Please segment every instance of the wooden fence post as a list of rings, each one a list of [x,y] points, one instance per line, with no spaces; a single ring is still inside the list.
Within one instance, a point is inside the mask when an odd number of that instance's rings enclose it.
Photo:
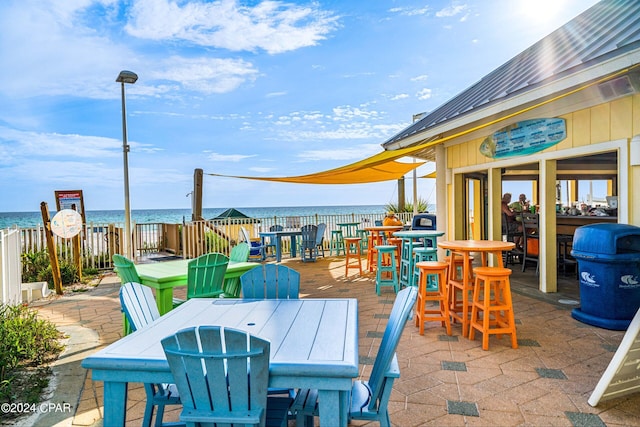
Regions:
[[[57,253],[52,231],[48,206],[46,202],[41,202],[41,212],[45,231],[45,235],[52,271],[55,290],[58,295],[62,295],[63,293],[61,276]]]

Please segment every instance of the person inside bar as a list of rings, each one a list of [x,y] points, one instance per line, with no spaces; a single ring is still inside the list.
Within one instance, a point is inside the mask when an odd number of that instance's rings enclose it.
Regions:
[[[511,199],[512,197],[511,193],[505,193],[502,198],[501,205],[501,209],[503,216],[503,220],[506,220],[506,228],[509,235],[513,236],[513,241],[515,245],[517,250],[523,250],[522,243],[522,228],[521,224],[517,219],[517,212],[513,209],[510,206]],[[525,200],[526,202],[526,195]]]

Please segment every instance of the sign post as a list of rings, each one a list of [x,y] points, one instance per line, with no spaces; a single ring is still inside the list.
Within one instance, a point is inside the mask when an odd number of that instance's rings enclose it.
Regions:
[[[43,221],[46,240],[52,271],[53,280],[56,294],[61,295],[63,294],[62,286],[62,282],[59,264],[54,240],[53,237],[48,207],[47,202],[41,202],[41,212]]]
[[[81,230],[86,222],[83,195],[82,190],[57,190],[55,194],[57,212],[64,210],[69,210],[77,211],[81,218],[80,222]],[[80,232],[72,237],[73,254],[75,265],[79,280],[82,280],[82,265]]]

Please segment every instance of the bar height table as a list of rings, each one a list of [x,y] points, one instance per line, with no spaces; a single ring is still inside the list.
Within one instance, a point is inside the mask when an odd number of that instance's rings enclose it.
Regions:
[[[510,242],[487,240],[454,240],[452,241],[442,241],[438,242],[438,247],[451,251],[449,273],[449,300],[450,304],[449,311],[452,319],[460,321],[462,326],[462,336],[467,337],[469,329],[470,303],[469,294],[473,288],[471,281],[472,274],[469,259],[471,252],[479,252],[481,255],[481,266],[488,266],[488,254],[493,254],[498,266],[503,267],[502,251],[511,251],[515,246],[514,242]],[[463,256],[462,271],[462,278],[457,280],[456,276],[455,255]],[[462,289],[462,306],[459,308],[453,306],[454,297],[452,293],[457,289]]]
[[[444,235],[444,232],[432,230],[407,230],[405,231],[397,231],[392,234],[394,236],[402,239],[402,252],[400,258],[400,284],[401,288],[413,285],[414,281],[414,263],[413,248],[419,240],[424,239],[425,243],[430,242],[431,247],[436,248],[437,238]]]

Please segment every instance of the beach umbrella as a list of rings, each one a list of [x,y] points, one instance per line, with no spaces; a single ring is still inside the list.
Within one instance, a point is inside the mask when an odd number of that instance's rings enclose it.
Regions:
[[[229,208],[214,218],[211,219],[215,220],[231,218],[250,218],[250,217],[238,210],[234,208]]]

